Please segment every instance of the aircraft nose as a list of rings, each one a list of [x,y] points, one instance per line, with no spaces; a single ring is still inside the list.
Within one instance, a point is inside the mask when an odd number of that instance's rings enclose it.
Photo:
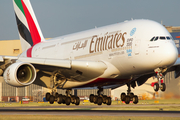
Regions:
[[[178,52],[176,47],[174,43],[167,43],[163,46],[162,57],[162,62],[160,63],[162,67],[168,67],[174,64],[176,61],[178,57]]]

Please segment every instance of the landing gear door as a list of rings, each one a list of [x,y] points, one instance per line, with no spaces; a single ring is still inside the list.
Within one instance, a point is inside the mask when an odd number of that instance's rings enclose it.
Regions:
[[[140,51],[140,45],[141,41],[140,40],[136,40],[135,43],[135,47],[134,51],[135,55],[139,55]]]

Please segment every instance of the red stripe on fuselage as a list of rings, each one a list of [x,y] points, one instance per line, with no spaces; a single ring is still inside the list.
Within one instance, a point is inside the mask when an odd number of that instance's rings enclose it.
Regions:
[[[24,2],[22,1],[24,0],[21,0],[25,14],[28,24],[30,31],[31,36],[33,41],[33,45],[37,44],[37,43],[41,42],[41,38],[36,26],[31,15],[26,6]]]
[[[27,52],[27,57],[32,57],[32,48],[34,47],[32,47],[28,49]]]

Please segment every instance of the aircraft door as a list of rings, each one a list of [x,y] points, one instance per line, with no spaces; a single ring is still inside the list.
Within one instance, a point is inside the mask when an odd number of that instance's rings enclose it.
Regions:
[[[141,41],[140,40],[136,40],[135,43],[134,51],[135,55],[138,55],[140,52],[140,47]]]

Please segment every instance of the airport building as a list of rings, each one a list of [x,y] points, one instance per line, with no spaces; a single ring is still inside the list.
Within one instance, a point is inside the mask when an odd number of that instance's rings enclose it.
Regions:
[[[4,82],[3,77],[0,77],[0,101],[8,101],[12,98],[16,100],[17,101],[21,101],[22,97],[28,96],[27,97],[32,101],[42,101],[45,96],[46,92],[50,91],[50,89],[44,88],[40,86],[33,84],[29,86],[25,87],[13,87],[9,85]],[[133,92],[138,95],[140,99],[151,99],[154,97],[161,95],[160,97],[165,96],[170,97],[174,95],[180,96],[180,80],[179,78],[175,79],[174,76],[174,72],[169,72],[171,73],[167,73],[164,79],[165,82],[167,87],[165,94],[161,93],[155,93],[153,87],[152,88],[152,83],[157,82],[157,79],[154,77],[150,78],[145,84],[132,90],[132,92]],[[20,40],[1,40],[0,43],[0,55],[16,56],[22,53],[21,44],[20,45]],[[118,99],[120,99],[120,94],[123,92],[127,92],[127,85],[123,86],[113,90],[109,89],[105,89],[104,92],[105,95],[111,96],[113,100]],[[173,37],[179,52],[180,53],[179,43],[180,39],[180,27],[178,27],[166,26],[167,30],[171,33],[172,37]],[[77,89],[79,90],[74,90],[73,89],[72,94],[77,94],[80,98],[82,97],[86,97],[88,98],[90,94],[93,94],[97,95],[97,89]],[[65,90],[61,90],[59,89],[56,91],[60,94],[65,94]]]

